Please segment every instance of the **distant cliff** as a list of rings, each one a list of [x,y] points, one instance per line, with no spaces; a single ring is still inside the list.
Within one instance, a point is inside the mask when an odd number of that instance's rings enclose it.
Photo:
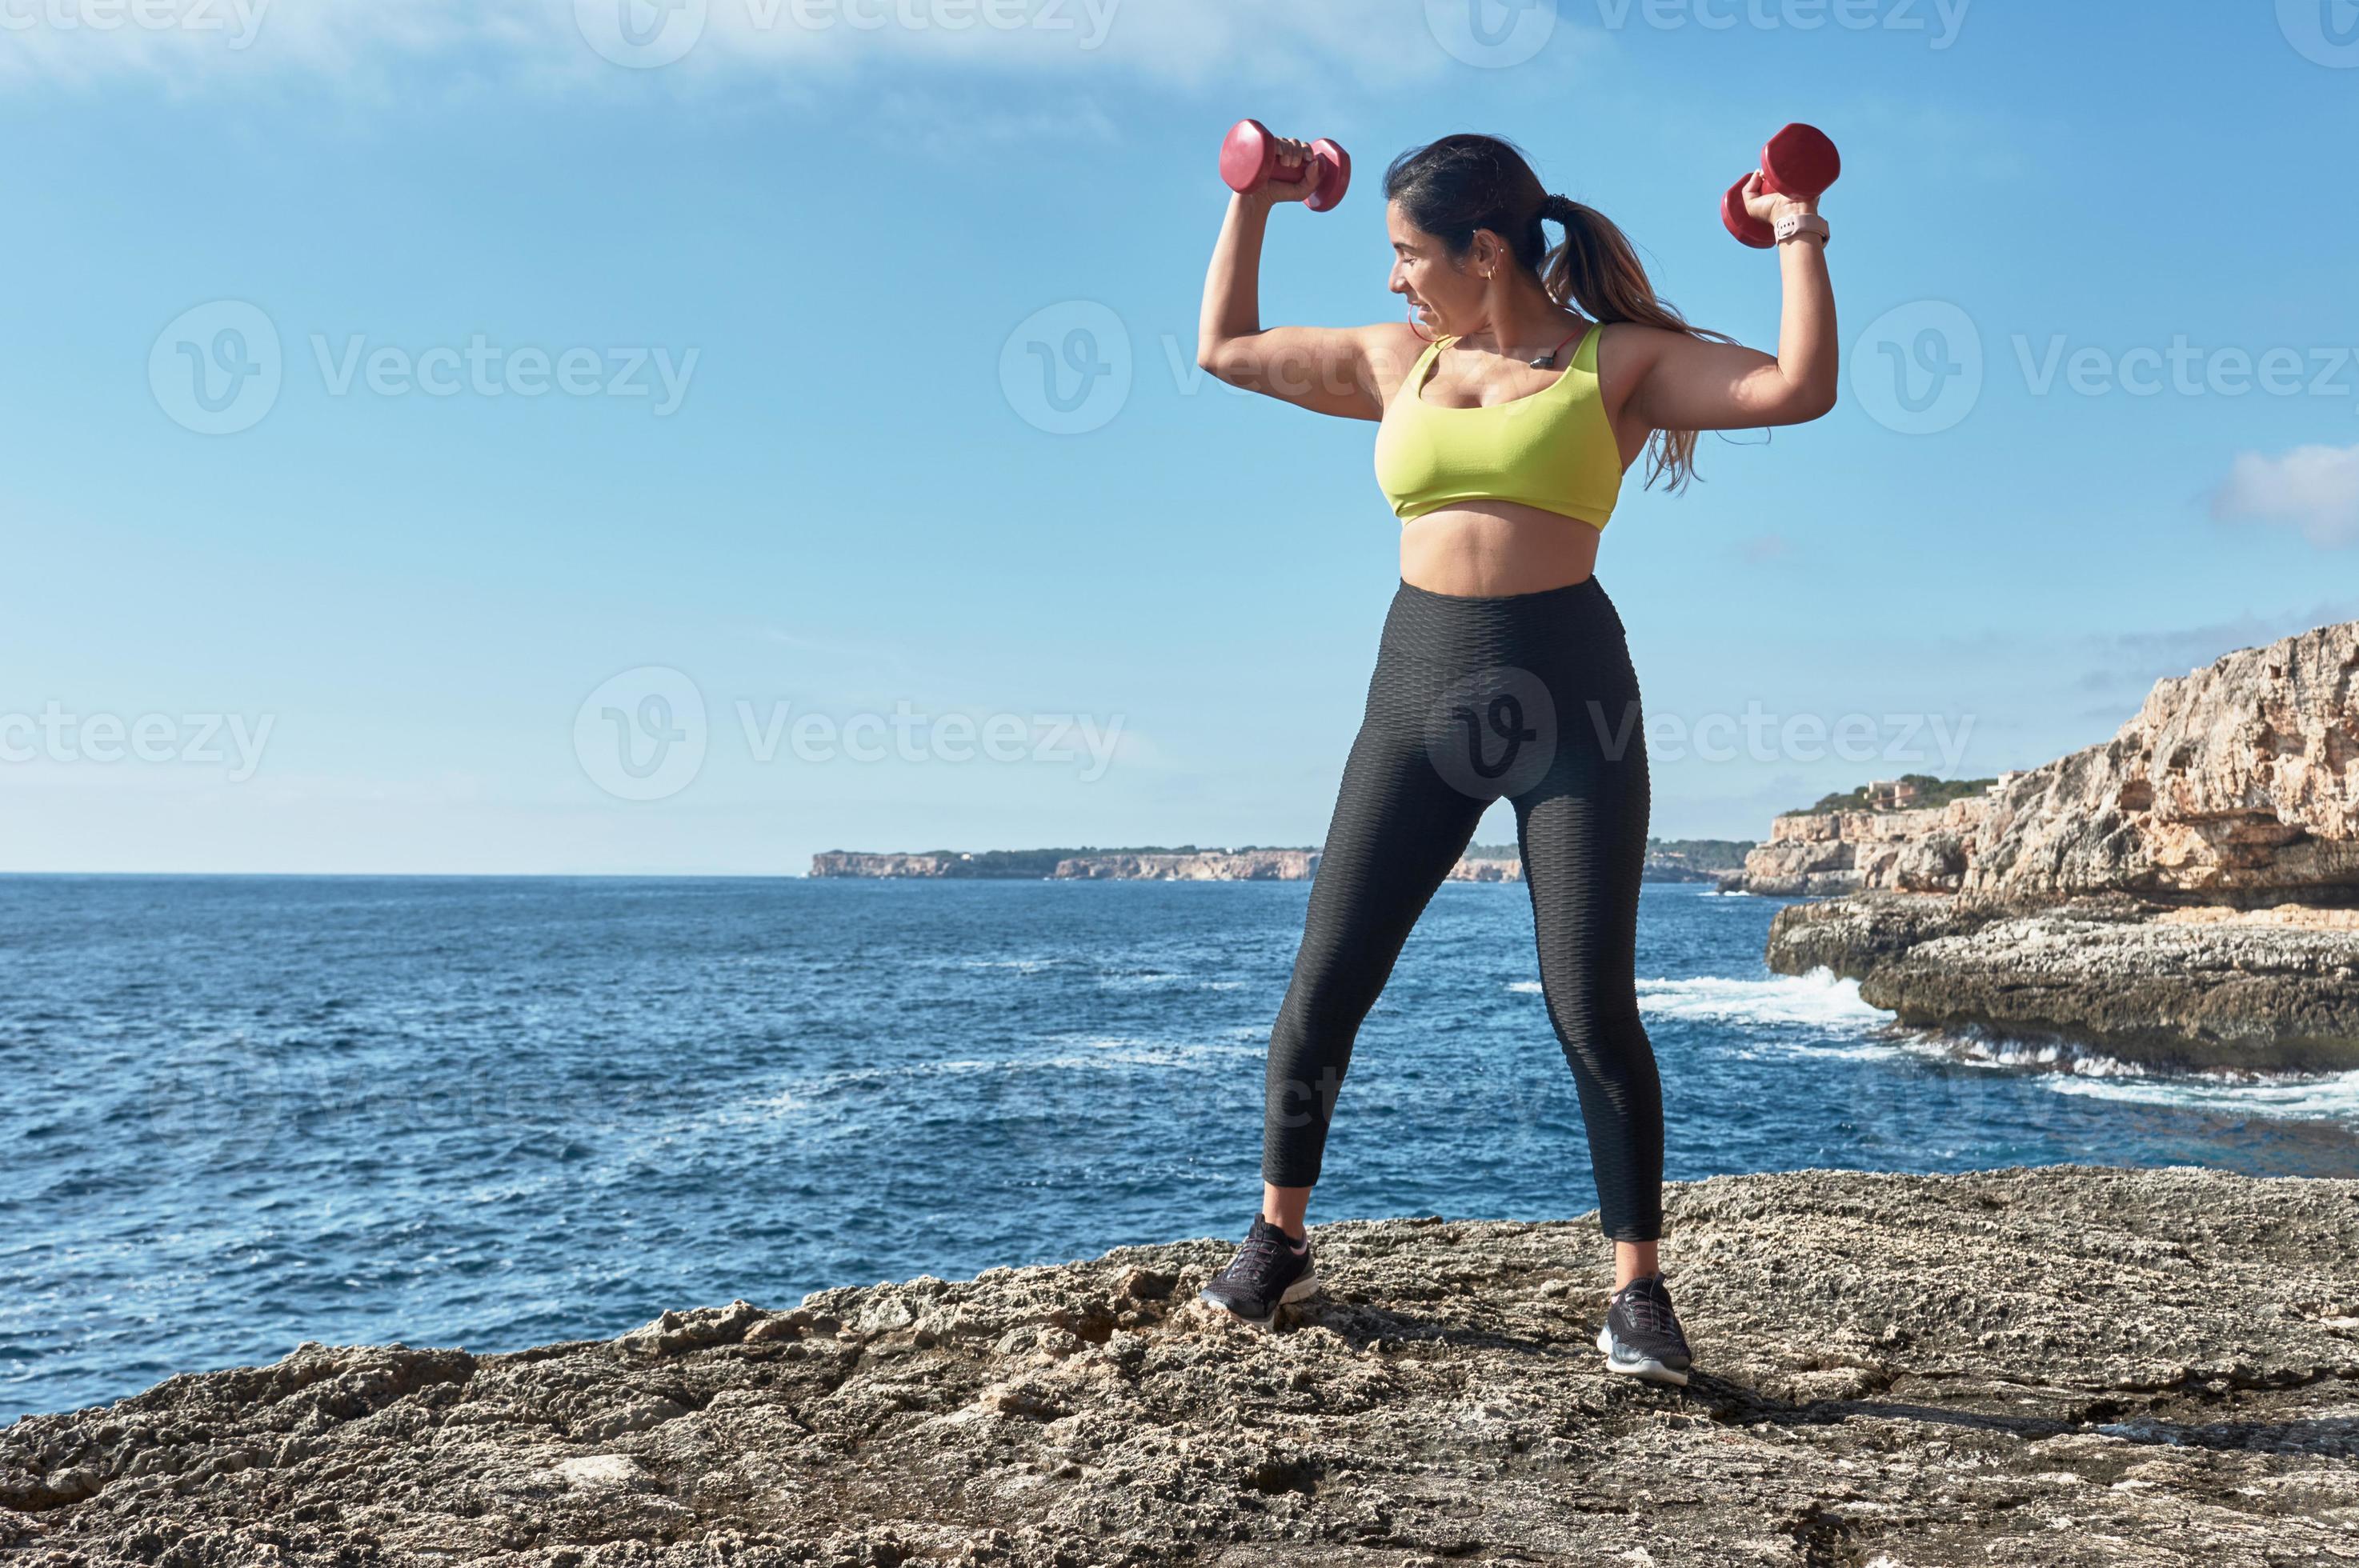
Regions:
[[[1308,880],[1314,876],[1321,855],[1316,849],[1283,849],[1238,852],[1201,851],[1190,854],[1111,854],[1072,857],[1060,860],[1051,874],[1060,879],[1097,880],[1229,881]]]
[[[1724,888],[1805,898],[1775,913],[1766,952],[1772,970],[1797,975],[1822,966],[1858,981],[1861,998],[1917,1026],[1994,1031],[2012,1038],[2088,1048],[2118,1059],[2164,1066],[2270,1070],[2359,1069],[2359,622],[2326,625],[2158,682],[2112,739],[1996,782],[1991,792],[1919,810],[1788,813]]]
[[[1068,850],[894,853],[830,851],[814,855],[810,875],[822,878],[882,878],[1231,881],[1308,880],[1316,874],[1321,852],[1315,849],[1200,849],[1189,845],[1176,849]],[[1645,876],[1655,881],[1709,881],[1743,863],[1750,840],[1649,840]],[[1482,881],[1518,881],[1523,868],[1513,846],[1472,846],[1448,874],[1451,880]]]
[[[1749,839],[1648,839],[1644,875],[1647,880],[1683,881],[1717,881],[1720,876],[1742,867],[1756,843]]]
[[[1741,869],[1716,876],[1720,890],[1782,896],[1833,896],[1871,889],[1956,892],[1964,860],[1960,846],[1971,838],[1991,804],[1985,799],[1959,799],[1945,806],[1915,809],[1811,811],[1785,814],[1771,819],[1770,836],[1745,857]]]
[[[976,880],[1146,880],[1187,881],[1306,880],[1314,874],[1320,853],[1315,849],[1247,847],[1237,849],[1203,849],[1190,846],[1103,849],[1073,848],[969,852],[940,850],[919,853],[823,852],[813,856],[810,875],[818,878],[929,878]]]
[[[1770,837],[1723,886],[1726,890],[1806,896],[1875,889],[2047,899],[2119,892],[2166,902],[2259,907],[2284,902],[2359,905],[2359,622],[2336,623],[2226,655],[2210,666],[2159,681],[2112,739],[2000,780],[1990,792],[1921,809],[1788,814],[1773,819]]]
[[[935,854],[868,853],[834,851],[814,854],[809,875],[815,878],[906,878],[947,877],[964,874],[954,870],[956,862]]]

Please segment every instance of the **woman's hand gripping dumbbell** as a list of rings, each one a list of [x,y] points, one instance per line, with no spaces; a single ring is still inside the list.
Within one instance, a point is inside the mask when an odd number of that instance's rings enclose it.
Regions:
[[[1275,201],[1301,200],[1314,211],[1329,211],[1342,201],[1350,183],[1350,157],[1339,145],[1326,138],[1309,143],[1275,136],[1258,120],[1241,120],[1225,137],[1220,155],[1220,171],[1224,183],[1241,194],[1258,192]]]

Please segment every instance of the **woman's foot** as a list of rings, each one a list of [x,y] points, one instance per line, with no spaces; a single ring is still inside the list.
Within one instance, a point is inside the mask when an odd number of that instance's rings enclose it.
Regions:
[[[1597,1339],[1597,1347],[1606,1355],[1608,1370],[1681,1386],[1688,1382],[1691,1354],[1659,1272],[1636,1279],[1610,1296],[1605,1323]]]
[[[1307,1238],[1297,1243],[1278,1227],[1257,1214],[1236,1257],[1201,1291],[1201,1299],[1224,1309],[1243,1320],[1266,1329],[1272,1326],[1280,1305],[1307,1298],[1320,1288]]]

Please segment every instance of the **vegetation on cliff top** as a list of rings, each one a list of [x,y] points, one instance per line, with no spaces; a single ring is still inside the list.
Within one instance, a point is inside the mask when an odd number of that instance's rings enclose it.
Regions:
[[[1748,852],[1757,846],[1754,840],[1704,838],[1671,839],[1649,838],[1647,842],[1647,855],[1651,863],[1675,862],[1702,872],[1742,870]],[[1470,860],[1511,860],[1520,858],[1519,846],[1509,843],[1492,845],[1470,844],[1463,856]]]
[[[1925,773],[1904,773],[1896,781],[1876,781],[1848,791],[1822,795],[1814,805],[1780,814],[1788,816],[1821,814],[1851,811],[1910,810],[1944,806],[1956,799],[1981,795],[1998,781],[1994,777],[1975,779],[1943,779]],[[1894,782],[1913,787],[1913,792],[1897,799],[1888,786]]]

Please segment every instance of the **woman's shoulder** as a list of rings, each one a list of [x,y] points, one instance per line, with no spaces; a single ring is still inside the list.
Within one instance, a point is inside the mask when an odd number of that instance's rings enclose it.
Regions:
[[[1355,330],[1378,385],[1387,393],[1402,382],[1428,351],[1451,339],[1430,340],[1402,320],[1367,324]]]
[[[1355,330],[1370,351],[1385,351],[1414,356],[1439,342],[1452,341],[1447,337],[1438,340],[1430,338],[1402,319],[1364,325]]]

